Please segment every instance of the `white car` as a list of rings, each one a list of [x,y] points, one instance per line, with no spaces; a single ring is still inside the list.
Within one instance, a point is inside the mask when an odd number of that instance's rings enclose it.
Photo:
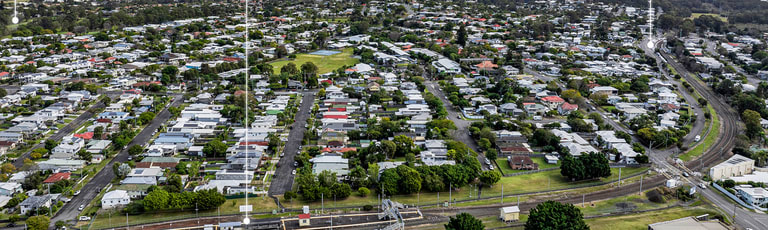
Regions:
[[[84,216],[80,216],[79,219],[81,221],[89,221],[91,218],[92,217]]]
[[[295,175],[296,174],[296,170],[293,170],[292,173],[292,175]]]
[[[80,194],[81,190],[78,190],[72,195],[76,196]]]
[[[84,210],[85,206],[84,204],[82,205],[80,205],[78,209],[80,211]]]

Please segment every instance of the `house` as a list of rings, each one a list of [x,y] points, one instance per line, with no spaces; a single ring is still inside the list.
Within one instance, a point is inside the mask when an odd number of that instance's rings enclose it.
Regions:
[[[306,213],[304,214],[300,214],[298,215],[299,221],[299,226],[302,227],[309,226],[310,224],[310,218],[311,220],[310,214]]]
[[[726,161],[719,164],[711,168],[710,167],[709,176],[713,181],[722,180],[735,176],[740,176],[752,173],[754,170],[755,161],[749,158],[736,154],[730,158]]]
[[[598,86],[591,89],[590,90],[591,93],[594,94],[605,94],[611,96],[617,96],[618,94],[618,89],[615,88],[610,86]]]
[[[748,204],[750,204],[756,207],[761,207],[768,204],[768,192],[765,188],[759,187],[754,187],[751,185],[738,185],[735,189],[740,197]]]
[[[546,96],[548,97],[541,98],[541,102],[551,110],[556,109],[562,104],[565,103],[564,99],[558,96]]]
[[[102,208],[107,209],[109,209],[121,206],[128,205],[130,202],[131,197],[129,195],[127,191],[123,190],[115,190],[107,193],[103,196],[101,200]]]
[[[11,197],[15,194],[17,193],[24,192],[20,183],[8,182],[0,182],[0,196],[7,196]]]
[[[548,164],[557,164],[559,159],[558,158],[557,156],[551,155],[545,155],[545,158]]]
[[[52,170],[73,171],[84,167],[86,162],[82,160],[76,160],[54,159],[48,159],[50,160],[39,162],[38,165],[39,169],[44,170]]]
[[[23,134],[19,133],[12,132],[8,132],[2,131],[4,132],[0,132],[0,141],[8,141],[17,143],[23,141]]]
[[[72,173],[70,172],[62,172],[58,173],[55,173],[50,176],[45,180],[42,182],[45,184],[53,184],[59,181],[66,180],[70,179]]]
[[[579,110],[578,109],[578,105],[565,102],[558,107],[558,113],[561,115],[565,115],[569,114],[573,111]]]
[[[341,156],[328,154],[324,154],[309,160],[313,163],[313,173],[318,174],[322,172],[327,170],[333,172],[331,173],[336,173],[337,177],[342,177],[348,175],[349,171],[348,159],[345,159]]]
[[[519,220],[520,210],[518,206],[507,206],[509,207],[504,207],[500,208],[500,214],[499,218],[504,222],[508,222],[517,221]]]
[[[538,164],[533,162],[533,160],[528,156],[508,156],[508,163],[510,167],[514,170],[538,170]]]
[[[52,199],[56,196],[51,194],[36,196],[31,196],[26,199],[19,204],[21,215],[25,215],[31,211],[35,211],[40,208],[44,208],[46,209],[50,207],[52,203]]]

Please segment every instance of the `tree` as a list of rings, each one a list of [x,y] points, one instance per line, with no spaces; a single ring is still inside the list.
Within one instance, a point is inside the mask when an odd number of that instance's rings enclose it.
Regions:
[[[464,46],[466,45],[467,37],[468,37],[466,28],[464,24],[462,24],[459,29],[457,33],[457,44]]]
[[[102,126],[98,126],[94,128],[94,139],[101,139],[103,135],[104,127]]]
[[[496,183],[500,180],[501,176],[501,175],[498,171],[494,170],[489,170],[491,171],[484,171],[480,174],[479,178],[482,183],[490,186]]]
[[[33,150],[33,151],[30,156],[31,156],[32,159],[40,159],[41,157],[49,152],[47,149],[41,148],[40,148]]]
[[[380,186],[385,194],[390,195],[398,194],[398,182],[400,179],[400,177],[396,169],[387,169],[382,172],[379,183],[380,183]]]
[[[8,174],[12,173],[16,171],[16,167],[13,164],[9,163],[4,163],[0,168],[0,169],[4,174]]]
[[[393,141],[396,146],[396,149],[395,156],[404,156],[408,153],[411,153],[413,148],[416,146],[411,138],[404,135],[398,135],[393,138]]]
[[[92,154],[84,149],[81,149],[81,150],[77,152],[77,156],[81,159],[87,161],[85,162],[90,162],[92,159]]]
[[[7,91],[3,88],[0,88],[0,97],[5,97],[7,95]]]
[[[485,155],[490,161],[494,161],[498,158],[498,154],[496,149],[488,149],[485,154]]]
[[[573,180],[577,180],[592,179],[602,177],[606,177],[611,175],[609,161],[600,153],[593,153],[583,154],[578,158],[574,158],[569,155],[563,156],[561,167],[561,175],[569,178]]]
[[[49,154],[57,145],[58,147],[58,142],[52,139],[47,139],[45,142],[45,149],[48,150]]]
[[[182,191],[183,189],[183,185],[181,177],[177,174],[172,174],[174,175],[169,176],[167,180],[167,186],[162,187],[169,192],[174,193],[178,193]]]
[[[138,119],[141,124],[148,124],[154,119],[156,115],[154,112],[148,111],[140,114]]]
[[[762,127],[760,124],[761,119],[760,113],[757,112],[749,109],[746,109],[742,114],[742,120],[744,121],[746,128],[746,134],[751,138],[759,137],[762,132]]]
[[[317,73],[318,69],[318,68],[314,63],[310,62],[307,62],[301,65],[301,70],[304,74],[308,74],[313,75]]]
[[[446,230],[481,230],[486,229],[482,221],[467,213],[460,213],[455,217],[450,217],[449,223],[444,225]]]
[[[50,221],[49,217],[45,216],[35,216],[28,218],[26,221],[27,228],[30,230],[47,230],[49,226],[50,222]]]
[[[400,177],[399,183],[399,192],[404,194],[408,194],[415,193],[421,190],[422,179],[419,174],[419,172],[412,168],[406,165],[401,165],[396,168],[397,172]]]
[[[637,156],[636,155],[635,160],[640,164],[645,164],[649,163],[649,158],[647,155],[643,154],[642,154]]]
[[[227,145],[220,140],[216,139],[214,140],[209,142],[204,145],[203,152],[206,156],[211,157],[223,157],[225,154],[227,149]]]
[[[584,230],[589,229],[589,226],[584,222],[582,214],[580,210],[571,204],[565,204],[554,201],[547,201],[537,205],[537,206],[530,211],[529,218],[525,225],[525,230],[559,230],[563,229],[574,230]]]
[[[146,196],[143,200],[145,208],[151,210],[160,210],[166,208],[168,205],[170,197],[170,194],[166,191],[162,189],[155,189]]]
[[[144,149],[141,145],[133,145],[128,149],[128,153],[131,155],[135,156],[140,154],[143,153]]]
[[[298,70],[296,66],[297,65],[292,62],[289,62],[289,63],[282,67],[281,68],[280,72],[283,73],[287,73],[291,75],[294,75],[298,73]]]

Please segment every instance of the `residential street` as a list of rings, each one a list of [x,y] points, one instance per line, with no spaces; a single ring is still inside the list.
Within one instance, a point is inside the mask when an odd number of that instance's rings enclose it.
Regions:
[[[156,116],[149,125],[144,128],[128,145],[128,147],[118,153],[101,171],[96,174],[94,178],[81,189],[81,193],[77,196],[73,197],[71,201],[65,204],[56,214],[51,220],[51,227],[58,221],[71,221],[77,219],[80,212],[78,209],[80,205],[87,205],[98,196],[99,192],[107,186],[115,177],[112,166],[116,162],[123,162],[128,161],[128,153],[127,149],[134,145],[143,145],[147,143],[153,135],[151,134],[167,121],[171,116],[170,112],[166,109],[169,107],[179,107],[184,100],[182,95],[175,95],[171,103],[159,113]]]
[[[308,112],[313,108],[316,90],[302,92],[303,95],[300,110],[297,114],[289,134],[287,143],[285,143],[284,151],[285,155],[279,160],[279,166],[276,170],[270,186],[268,194],[271,195],[281,195],[292,189],[294,177],[292,171],[296,168],[293,166],[294,158],[300,146],[306,130],[305,125],[309,116]]]
[[[468,129],[473,121],[468,120],[460,119],[461,113],[455,110],[451,103],[443,93],[439,86],[436,82],[432,81],[426,81],[425,84],[428,90],[434,94],[437,97],[441,99],[445,108],[448,113],[448,118],[456,124],[457,129],[451,133],[454,140],[459,141],[464,143],[478,153],[477,158],[482,166],[482,170],[488,170],[488,166],[485,162],[485,157],[482,151],[480,151],[475,141],[469,134],[470,134]]]

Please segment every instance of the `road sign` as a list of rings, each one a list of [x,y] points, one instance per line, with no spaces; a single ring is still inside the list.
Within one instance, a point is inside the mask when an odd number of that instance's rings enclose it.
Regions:
[[[253,210],[253,206],[251,205],[242,205],[238,208],[240,208],[240,212],[252,212]]]

